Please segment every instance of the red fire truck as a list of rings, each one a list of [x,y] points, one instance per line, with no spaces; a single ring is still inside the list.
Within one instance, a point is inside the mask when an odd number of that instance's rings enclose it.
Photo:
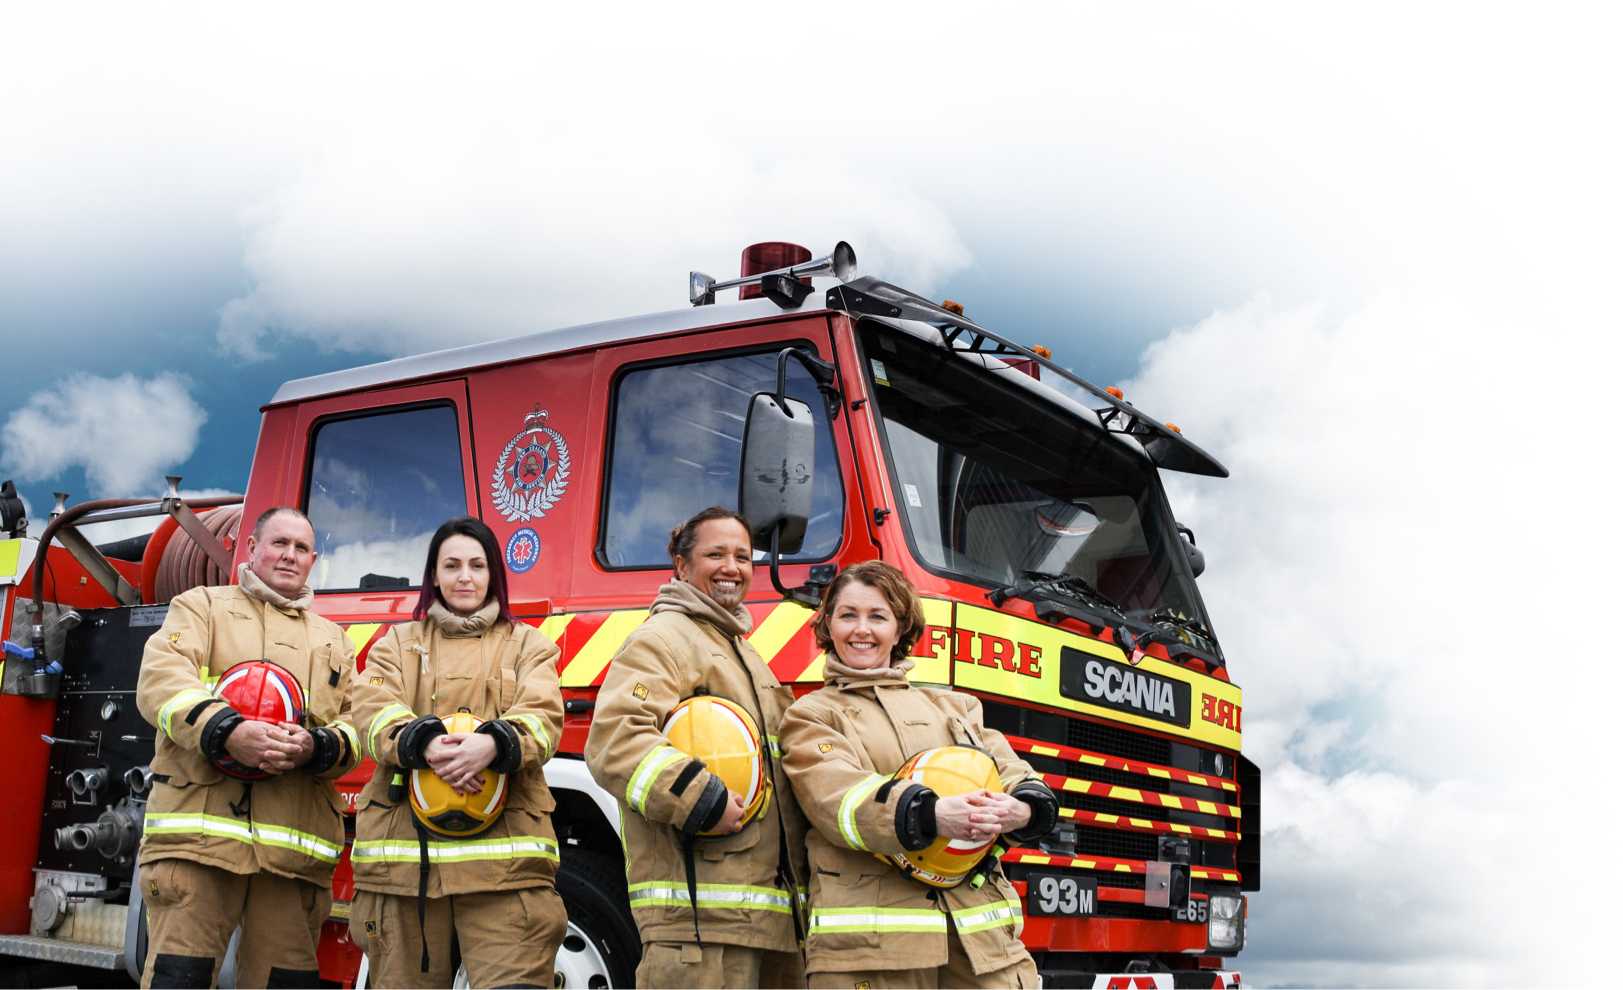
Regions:
[[[1024,935],[1049,987],[1220,987],[1239,983],[1231,961],[1245,943],[1246,892],[1259,889],[1259,772],[1240,752],[1242,702],[1196,585],[1204,557],[1168,507],[1160,470],[1224,477],[1225,469],[1178,430],[1061,368],[1048,354],[967,320],[962,309],[856,273],[849,246],[815,261],[804,248],[777,242],[746,248],[742,278],[721,282],[693,272],[688,308],[471,345],[286,383],[266,405],[245,498],[161,497],[58,504],[40,540],[24,539],[20,500],[1,492],[0,612],[8,642],[0,714],[8,799],[0,813],[0,957],[17,981],[59,979],[66,965],[81,984],[133,978],[144,960],[144,910],[132,883],[154,737],[133,703],[142,646],[179,590],[233,579],[239,523],[274,505],[298,505],[311,517],[320,556],[311,577],[319,612],[346,627],[360,661],[390,623],[409,619],[428,536],[447,517],[472,512],[494,527],[503,546],[516,613],[560,643],[566,722],[560,753],[547,766],[564,853],[558,881],[571,918],[558,966],[563,986],[630,986],[640,947],[625,893],[618,801],[593,782],[580,755],[606,668],[668,574],[667,529],[703,506],[742,504],[761,527],[751,641],[781,680],[805,691],[820,685],[822,662],[807,625],[819,590],[845,564],[878,557],[898,564],[921,589],[929,628],[915,650],[914,681],[968,692],[1062,798],[1061,825],[1044,840],[1001,857],[1027,908]],[[322,943],[322,979],[347,987],[365,976],[345,924],[352,888],[346,856],[334,877],[335,906]],[[163,520],[150,536],[93,546],[84,526],[146,514]],[[373,768],[369,762],[342,783],[351,803]],[[717,303],[716,292],[736,287],[739,301]]]

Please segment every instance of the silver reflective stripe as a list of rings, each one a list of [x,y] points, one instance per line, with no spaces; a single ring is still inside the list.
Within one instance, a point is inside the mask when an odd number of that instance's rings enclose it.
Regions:
[[[188,689],[178,693],[161,707],[159,713],[159,723],[161,730],[173,740],[172,721],[179,708],[192,706],[202,702],[216,700],[212,693],[198,689]]]
[[[848,791],[841,803],[838,813],[838,821],[841,832],[847,843],[851,848],[863,851],[871,851],[863,841],[855,823],[856,810],[859,804],[886,782],[889,778],[873,773],[869,778],[854,786]]]
[[[947,929],[947,917],[940,912],[864,907],[865,908],[811,909],[810,933],[814,935],[861,931],[945,933]]]
[[[1012,925],[1024,918],[1019,901],[1003,900],[994,903],[953,911],[952,915],[955,926],[960,933],[974,932],[996,927]]]
[[[504,840],[429,841],[428,856],[431,863],[467,862],[480,860],[499,861],[528,858],[559,859],[558,846],[555,841],[544,837],[514,837]],[[416,842],[385,840],[355,842],[352,848],[352,862],[419,862],[421,857],[420,847]]]
[[[640,814],[644,813],[647,799],[655,781],[664,770],[675,763],[690,759],[685,753],[668,745],[657,747],[645,756],[633,774],[627,789],[627,805]]]
[[[698,908],[756,908],[785,913],[790,910],[791,902],[789,895],[779,889],[744,885],[697,884]],[[691,903],[686,886],[668,886],[655,882],[634,884],[629,888],[631,907],[670,906],[687,906]]]

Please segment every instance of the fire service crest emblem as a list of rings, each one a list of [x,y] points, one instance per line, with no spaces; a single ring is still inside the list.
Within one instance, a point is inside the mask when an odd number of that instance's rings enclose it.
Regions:
[[[526,522],[544,517],[565,492],[570,474],[570,455],[566,442],[560,433],[547,425],[548,413],[537,404],[534,411],[525,417],[523,428],[504,448],[492,476],[491,502],[508,522]]]

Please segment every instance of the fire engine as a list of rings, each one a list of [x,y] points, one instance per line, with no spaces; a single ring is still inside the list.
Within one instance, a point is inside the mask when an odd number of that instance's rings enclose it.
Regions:
[[[690,275],[688,308],[464,346],[285,383],[265,406],[245,497],[183,499],[175,477],[164,497],[57,503],[40,538],[30,539],[11,483],[0,497],[0,615],[9,618],[0,717],[8,796],[0,845],[0,951],[16,979],[56,979],[67,965],[81,984],[138,977],[145,950],[141,891],[131,886],[155,734],[133,703],[142,647],[180,590],[234,579],[241,523],[278,504],[304,509],[317,533],[316,610],[346,627],[360,665],[389,624],[409,619],[429,535],[446,517],[474,513],[494,528],[502,544],[516,613],[558,642],[566,721],[561,749],[544,771],[558,802],[553,822],[565,850],[557,882],[571,920],[557,966],[562,986],[631,986],[640,946],[626,898],[618,800],[594,783],[580,755],[606,668],[669,574],[668,527],[709,504],[741,505],[760,533],[751,640],[781,681],[805,692],[821,685],[822,661],[808,626],[819,591],[843,565],[874,557],[897,563],[921,589],[928,628],[915,649],[914,681],[967,692],[1062,799],[1061,823],[1046,839],[1002,853],[1002,866],[1024,899],[1026,941],[1049,987],[1228,987],[1240,982],[1233,960],[1246,943],[1246,893],[1259,889],[1259,770],[1241,754],[1242,701],[1196,584],[1205,557],[1169,508],[1160,471],[1222,477],[1228,472],[1177,428],[1065,370],[1046,351],[972,322],[962,309],[856,273],[855,253],[843,242],[827,257],[777,241],[746,248],[741,279]],[[334,877],[335,902],[319,955],[324,982],[355,986],[365,959],[346,935],[352,883],[346,854]],[[162,520],[150,536],[93,546],[84,526],[146,515]],[[368,762],[341,783],[350,805],[374,767]]]

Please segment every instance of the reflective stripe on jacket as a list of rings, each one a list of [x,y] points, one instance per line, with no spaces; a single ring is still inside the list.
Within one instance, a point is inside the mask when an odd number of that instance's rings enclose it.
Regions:
[[[1018,938],[1024,922],[1018,894],[998,868],[977,889],[968,882],[941,891],[908,878],[877,855],[903,851],[896,830],[897,805],[906,788],[884,786],[907,759],[926,749],[957,744],[976,745],[993,755],[1006,789],[1032,777],[1031,767],[1017,757],[1000,732],[985,727],[979,701],[968,695],[901,684],[843,690],[830,686],[802,697],[786,712],[781,733],[785,770],[814,829],[808,837],[811,919],[806,948],[808,972],[924,968],[947,964],[949,922],[956,930],[976,973],[991,972],[1017,961],[1026,952]]]
[[[174,598],[162,626],[146,643],[137,688],[137,703],[144,717],[158,729],[151,767],[156,779],[147,806],[139,859],[143,863],[169,858],[185,859],[237,873],[269,872],[326,886],[344,845],[343,804],[332,783],[362,760],[358,737],[350,723],[351,682],[354,666],[351,643],[338,625],[308,611],[267,606],[237,586],[195,588]],[[319,776],[293,769],[251,785],[223,775],[202,752],[202,732],[212,718],[229,708],[210,690],[221,674],[239,662],[268,659],[290,670],[305,690],[308,728],[330,728],[344,740],[336,762]]]
[[[661,729],[676,704],[701,692],[733,701],[765,724],[758,727],[769,739],[778,735],[782,714],[792,700],[792,690],[782,685],[747,641],[677,610],[653,614],[627,638],[608,670],[598,697],[584,756],[596,781],[621,800],[631,905],[643,941],[692,942],[696,921],[687,886],[682,827],[712,776],[669,744]],[[704,942],[792,952],[798,949],[791,898],[803,901],[805,821],[777,761],[768,755],[775,788],[765,814],[735,835],[693,840],[699,931]],[[786,851],[792,878],[779,881],[780,850]],[[788,846],[780,846],[780,824]]]
[[[395,740],[397,730],[422,715],[446,717],[464,708],[482,720],[503,719],[515,727],[523,751],[520,768],[509,775],[507,808],[489,829],[465,840],[429,835],[429,897],[552,884],[559,860],[559,848],[549,815],[556,806],[541,769],[555,751],[562,731],[563,707],[556,665],[559,647],[537,629],[522,623],[515,627],[499,620],[481,635],[448,635],[432,620],[395,625],[372,647],[356,688],[356,723],[361,729],[368,754],[380,767],[361,793],[351,860],[358,889],[415,897],[418,891],[421,851],[409,799],[391,800],[387,791],[400,760]]]

